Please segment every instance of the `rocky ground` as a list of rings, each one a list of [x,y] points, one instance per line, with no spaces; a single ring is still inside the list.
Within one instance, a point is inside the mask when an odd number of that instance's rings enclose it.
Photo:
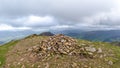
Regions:
[[[102,46],[104,46],[104,44],[98,43],[93,43],[88,41],[78,40],[74,38],[60,34],[52,36],[39,36],[35,34],[28,37],[27,37],[16,44],[16,46],[12,47],[10,48],[12,48],[8,53],[6,56],[7,57],[6,62],[6,64],[2,67],[5,68],[109,68],[115,63],[113,62],[117,62],[117,59],[115,58],[110,58],[114,56],[115,56],[110,49],[106,49]]]
[[[30,57],[33,58],[37,57],[36,59],[38,60],[39,59],[43,60],[45,58],[52,55],[64,55],[75,56],[84,57],[91,58],[98,57],[95,55],[102,53],[102,49],[100,48],[97,49],[92,46],[87,45],[83,44],[84,45],[79,45],[76,39],[66,36],[65,36],[61,34],[57,35],[56,35],[48,38],[44,40],[40,41],[40,44],[32,47],[28,49],[29,53],[30,53]]]

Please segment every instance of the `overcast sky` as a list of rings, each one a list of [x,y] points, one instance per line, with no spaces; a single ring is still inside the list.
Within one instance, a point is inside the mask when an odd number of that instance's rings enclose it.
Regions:
[[[9,31],[28,30],[35,30],[39,31],[54,30],[72,29],[89,30],[107,30],[116,29],[120,29],[120,0],[0,0],[0,31]]]

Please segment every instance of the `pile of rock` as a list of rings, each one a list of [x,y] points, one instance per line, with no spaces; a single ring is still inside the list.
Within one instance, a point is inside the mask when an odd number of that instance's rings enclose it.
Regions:
[[[48,38],[44,40],[40,41],[40,44],[32,47],[33,48],[29,48],[28,51],[31,53],[29,54],[33,56],[32,57],[44,58],[44,57],[58,54],[61,55],[74,55],[72,56],[78,55],[76,56],[80,55],[78,56],[82,55],[84,56],[88,55],[86,56],[92,55],[93,57],[93,53],[97,51],[96,49],[90,46],[90,47],[85,45],[85,48],[84,45],[79,45],[76,39],[66,36],[65,36],[61,34],[57,34],[59,35],[55,35]]]
[[[40,44],[41,45],[33,46],[32,48],[28,49],[29,51],[36,52],[36,53],[43,52],[43,51],[47,53],[63,54],[69,54],[74,51],[74,49],[78,48],[77,44],[77,40],[67,36],[61,35],[63,34],[60,34],[52,36],[47,39],[41,41]]]

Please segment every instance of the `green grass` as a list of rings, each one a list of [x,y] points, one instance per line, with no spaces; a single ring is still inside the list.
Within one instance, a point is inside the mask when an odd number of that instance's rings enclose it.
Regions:
[[[113,61],[111,62],[113,62],[113,66],[112,64],[109,68],[120,68],[120,46],[116,46],[109,43],[103,42],[91,42],[83,40],[80,40],[79,43],[84,43],[90,45],[94,45],[95,48],[100,48],[104,51],[102,52],[108,56],[104,58],[101,59],[105,60],[103,59],[108,60],[104,62]],[[99,62],[101,63],[103,63],[103,62]],[[104,65],[102,64],[103,66],[104,68]],[[94,59],[94,61],[95,61],[95,60]]]
[[[15,45],[18,41],[13,41],[8,43],[7,43],[1,46],[0,47],[0,66],[1,66],[5,63],[6,57],[5,56],[10,48],[10,47]]]
[[[112,64],[111,68],[119,68],[120,66],[120,47],[119,46],[115,46],[109,43],[101,42],[94,42],[95,45],[99,45],[95,47],[104,49],[104,53],[109,54],[107,53],[112,54],[113,54],[113,56],[109,56],[106,58],[104,59],[106,59],[113,62],[113,66]]]
[[[78,66],[85,66],[83,65],[91,66],[91,68],[98,68],[96,67],[101,66],[105,68],[119,68],[120,66],[120,47],[118,46],[114,46],[109,43],[101,42],[93,42],[82,40],[78,40],[78,42],[81,46],[81,44],[93,45],[97,50],[97,48],[101,48],[103,52],[103,54],[106,54],[107,56],[102,58],[96,58],[92,59],[86,58],[85,60],[83,59],[84,60],[78,59],[81,57],[77,57],[65,56],[67,55],[63,56],[60,56],[60,57],[56,59],[54,56],[47,60],[43,62],[34,63],[35,65],[39,64],[37,65],[42,65],[43,67],[44,68],[44,64],[47,63],[49,63],[51,66],[51,68],[56,68],[56,65],[57,67],[59,63],[61,65],[59,66],[66,68],[66,65],[72,66],[70,65],[74,63],[71,62],[74,62],[78,64]],[[12,46],[13,46],[19,41],[14,41],[10,42],[6,44],[5,44],[2,46],[0,46],[0,66],[3,66],[5,64],[6,56],[5,56],[8,52],[8,51],[12,49],[11,45]],[[114,62],[113,63],[113,65],[108,65],[108,62],[108,61],[110,61]],[[25,63],[24,64],[29,68],[30,68],[31,64]],[[47,38],[45,37],[39,37],[42,39]],[[10,68],[15,68],[16,68],[17,67],[11,66],[13,67]],[[113,56],[109,56],[109,55],[113,54]],[[18,67],[17,68],[21,68],[22,67],[16,66]],[[33,40],[37,40],[36,38]],[[25,42],[29,42],[31,41],[27,41]],[[16,55],[12,55],[13,57]],[[109,60],[107,61],[106,61],[104,60]],[[35,45],[34,43],[33,45]],[[22,47],[21,45],[20,47]],[[37,68],[36,66],[35,68]]]

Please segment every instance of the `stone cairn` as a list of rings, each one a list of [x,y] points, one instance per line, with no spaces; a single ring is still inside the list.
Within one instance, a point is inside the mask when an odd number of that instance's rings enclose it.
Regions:
[[[47,39],[40,41],[40,44],[32,47],[33,48],[29,48],[28,51],[31,53],[29,54],[33,56],[31,57],[45,58],[46,56],[57,55],[69,55],[73,56],[78,55],[86,55],[84,56],[89,55],[93,55],[93,53],[97,51],[95,48],[91,47],[87,46],[89,47],[83,47],[85,48],[81,47],[82,46],[78,44],[77,40],[71,37],[65,36],[61,34],[57,34],[59,35],[55,35],[47,38]]]

